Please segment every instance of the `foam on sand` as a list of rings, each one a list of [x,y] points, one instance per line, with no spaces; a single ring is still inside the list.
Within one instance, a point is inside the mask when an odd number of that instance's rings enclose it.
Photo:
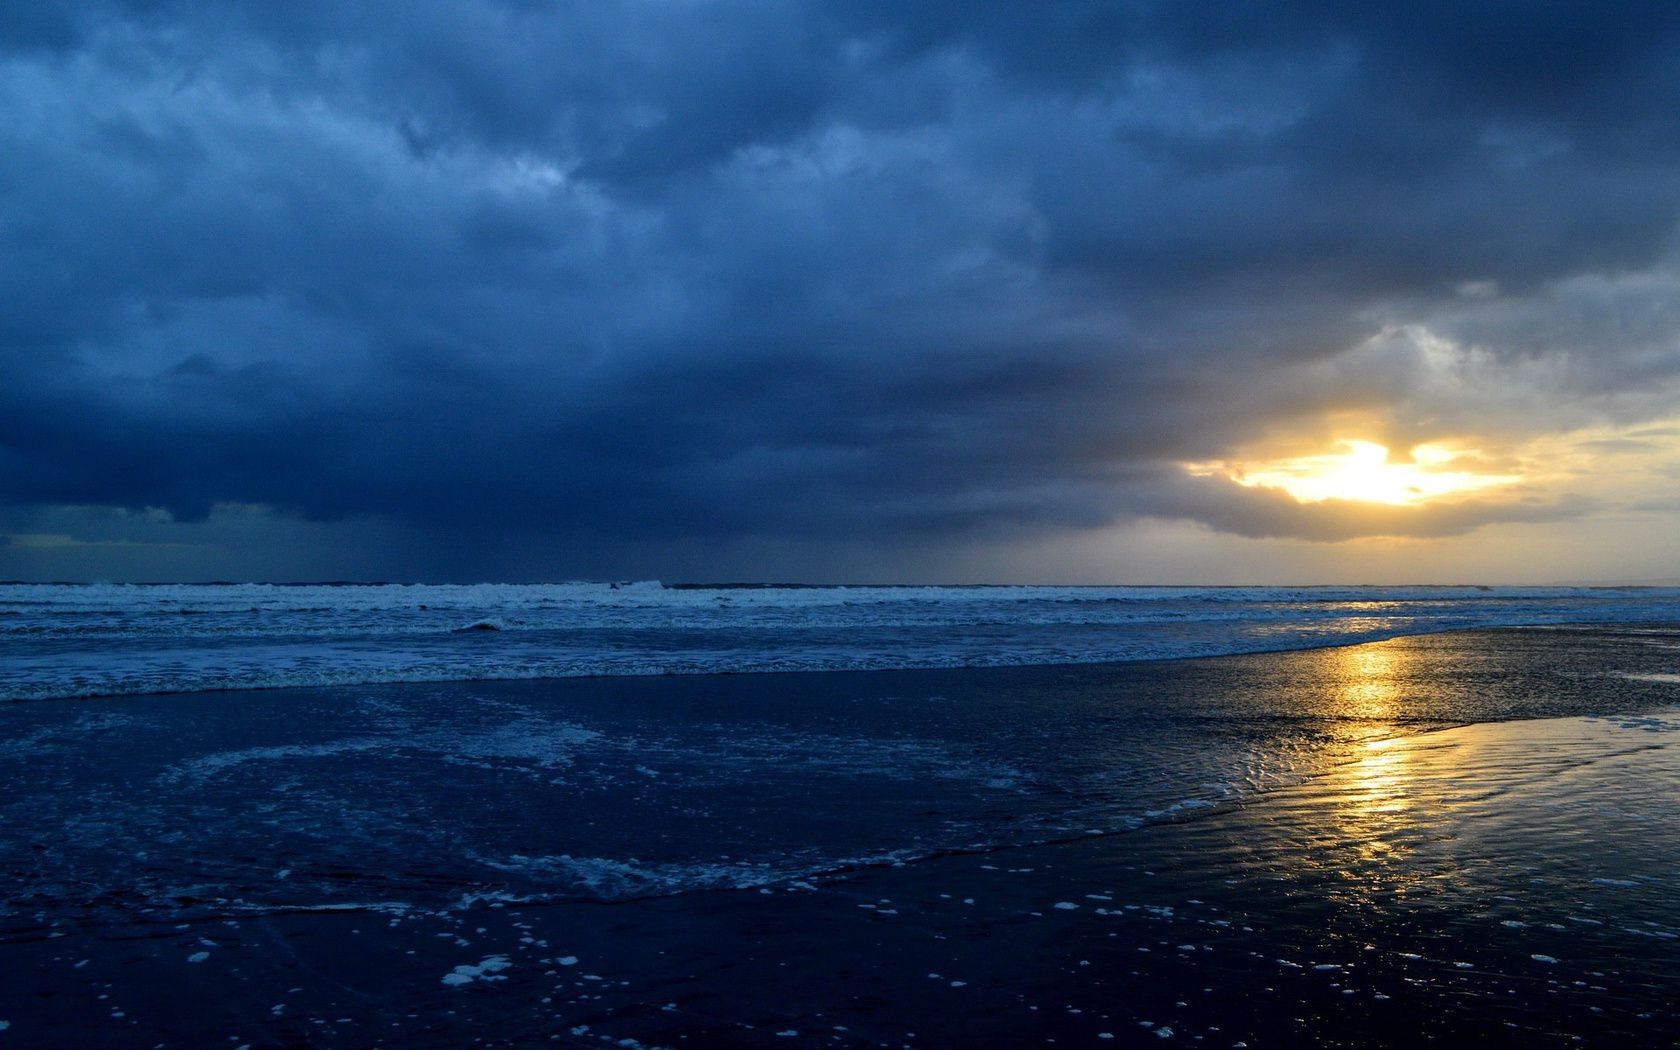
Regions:
[[[442,977],[442,983],[455,987],[467,985],[477,981],[499,981],[507,979],[500,973],[513,965],[505,955],[494,955],[483,958],[479,963],[458,965],[449,973]]]

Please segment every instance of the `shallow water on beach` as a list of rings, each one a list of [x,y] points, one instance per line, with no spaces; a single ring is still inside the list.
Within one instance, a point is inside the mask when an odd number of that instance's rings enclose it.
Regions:
[[[416,685],[166,696],[0,706],[0,778],[7,835],[0,839],[0,937],[64,924],[347,907],[470,907],[489,901],[613,900],[720,887],[747,887],[938,855],[1116,833],[1208,815],[1346,763],[1367,761],[1371,743],[1459,722],[1658,709],[1680,698],[1664,675],[1680,632],[1647,629],[1447,634],[1302,653],[1118,666]]]
[[[369,687],[5,705],[0,785],[6,792],[0,959],[16,977],[0,987],[0,1014],[18,1038],[51,1044],[748,1046],[752,1045],[1248,1045],[1677,1045],[1680,986],[1680,713],[1670,629],[1455,633],[1311,652],[1120,666]]]

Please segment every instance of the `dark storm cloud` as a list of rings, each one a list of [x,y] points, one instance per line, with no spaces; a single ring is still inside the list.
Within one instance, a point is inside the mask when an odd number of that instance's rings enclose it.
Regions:
[[[1186,480],[1174,463],[1222,456],[1271,428],[1335,409],[1367,409],[1418,435],[1448,419],[1521,437],[1557,423],[1660,416],[1679,374],[1669,253],[1680,199],[1680,24],[1665,4],[1161,4],[606,3],[192,4],[8,4],[0,26],[0,498],[15,504],[162,507],[189,521],[228,501],[326,519],[372,514],[427,527],[646,539],[683,536],[881,537],[1093,526],[1134,515],[1184,515],[1242,535],[1450,534],[1490,520],[1535,520],[1581,510],[1566,501],[1388,515],[1296,506]],[[1412,334],[1418,324],[1477,348],[1480,374],[1439,376]],[[1554,362],[1532,391],[1478,414],[1475,380],[1509,391],[1500,363]],[[1621,319],[1630,296],[1653,322],[1631,335]]]

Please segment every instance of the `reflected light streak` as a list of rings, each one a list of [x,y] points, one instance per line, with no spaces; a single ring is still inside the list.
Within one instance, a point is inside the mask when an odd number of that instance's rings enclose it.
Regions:
[[[1407,768],[1411,753],[1402,740],[1386,736],[1366,742],[1349,772],[1347,797],[1344,810],[1346,830],[1370,836],[1377,834],[1371,820],[1406,809],[1409,800]],[[1402,711],[1402,695],[1399,681],[1404,649],[1381,643],[1337,650],[1336,708],[1345,717],[1388,723],[1387,730]]]

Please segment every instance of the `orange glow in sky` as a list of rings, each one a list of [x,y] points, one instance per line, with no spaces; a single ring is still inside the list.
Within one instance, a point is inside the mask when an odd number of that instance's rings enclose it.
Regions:
[[[1406,506],[1434,498],[1513,483],[1519,479],[1514,475],[1491,475],[1451,469],[1456,454],[1433,444],[1413,447],[1410,461],[1395,461],[1386,447],[1366,440],[1343,440],[1340,452],[1285,459],[1249,465],[1222,465],[1216,469],[1192,468],[1197,473],[1223,473],[1245,486],[1282,489],[1302,504],[1334,499]]]

